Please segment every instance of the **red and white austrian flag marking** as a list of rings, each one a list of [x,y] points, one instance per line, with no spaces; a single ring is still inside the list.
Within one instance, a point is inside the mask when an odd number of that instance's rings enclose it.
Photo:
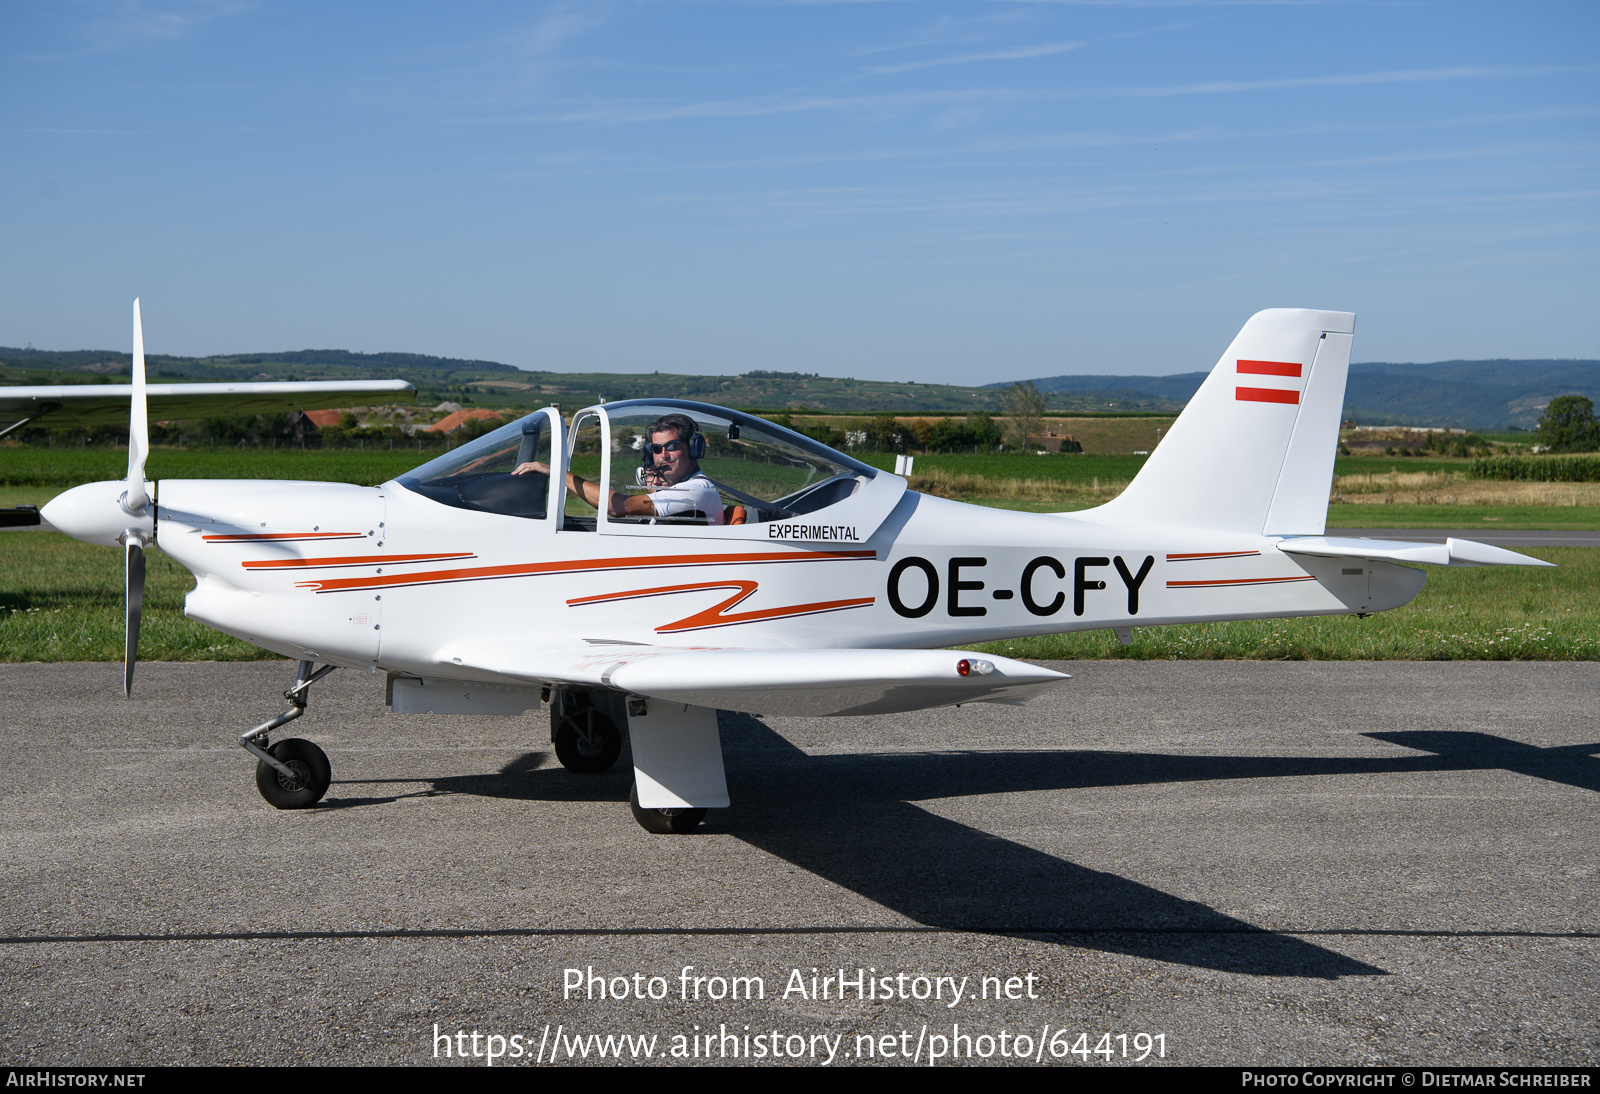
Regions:
[[[1237,359],[1236,368],[1239,377],[1236,395],[1237,401],[1249,401],[1298,405],[1304,381],[1304,368],[1300,363],[1273,361]]]

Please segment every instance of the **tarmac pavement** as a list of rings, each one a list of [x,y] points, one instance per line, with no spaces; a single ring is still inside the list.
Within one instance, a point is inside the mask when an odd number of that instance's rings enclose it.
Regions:
[[[1,665],[0,846],[8,880],[0,904],[0,1057],[8,1065],[294,1064],[475,1064],[623,1062],[980,1063],[1144,1063],[1594,1065],[1600,1056],[1597,663],[1072,663],[1073,680],[1023,708],[982,706],[858,720],[722,716],[732,804],[690,836],[648,836],[629,816],[627,759],[601,777],[565,773],[550,754],[546,716],[459,718],[386,713],[382,679],[340,671],[314,687],[308,716],[289,728],[330,753],[335,782],[320,808],[279,813],[262,802],[237,734],[280,710],[292,664],[140,664],[132,701],[120,698],[120,664]]]

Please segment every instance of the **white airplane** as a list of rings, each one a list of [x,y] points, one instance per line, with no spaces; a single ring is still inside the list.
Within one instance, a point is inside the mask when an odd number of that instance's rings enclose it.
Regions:
[[[728,800],[715,710],[813,716],[865,715],[973,703],[1017,703],[1068,678],[1038,665],[943,647],[1065,631],[1111,629],[1127,642],[1133,626],[1375,612],[1407,604],[1426,576],[1402,564],[1547,566],[1538,560],[1475,542],[1409,543],[1325,536],[1325,521],[1354,324],[1352,313],[1278,309],[1253,315],[1125,492],[1094,510],[1034,515],[974,506],[908,491],[907,482],[749,414],[682,400],[631,400],[586,408],[565,423],[554,408],[534,412],[376,488],[311,482],[145,480],[147,400],[137,302],[128,477],[69,489],[43,509],[47,522],[82,541],[125,547],[129,566],[125,688],[132,688],[146,546],[153,543],[195,573],[187,616],[300,663],[286,712],[238,739],[257,760],[257,788],[277,808],[307,808],[322,798],[332,777],[326,754],[310,741],[268,737],[305,711],[309,686],[337,667],[387,673],[389,706],[397,713],[518,714],[550,702],[555,755],[573,772],[603,772],[617,760],[626,731],[634,763],[633,815],[650,832],[687,832]]]

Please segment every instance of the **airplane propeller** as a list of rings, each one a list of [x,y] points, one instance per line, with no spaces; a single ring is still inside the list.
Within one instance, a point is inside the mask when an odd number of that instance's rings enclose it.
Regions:
[[[131,697],[131,689],[141,623],[146,567],[143,548],[135,537],[130,536],[126,543],[126,610],[124,691],[125,697]]]
[[[130,697],[142,615],[146,571],[144,548],[149,541],[143,527],[147,519],[152,538],[154,530],[152,506],[145,485],[145,466],[149,449],[148,415],[145,365],[140,306],[137,298],[133,305],[133,348],[128,467],[125,492],[120,499],[121,510],[136,521],[126,528],[121,537],[125,547],[126,575],[125,587],[126,601],[124,686],[125,697]]]

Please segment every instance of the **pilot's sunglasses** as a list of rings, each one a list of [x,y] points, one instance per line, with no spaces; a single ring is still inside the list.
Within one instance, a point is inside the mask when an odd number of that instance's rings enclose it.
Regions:
[[[686,447],[686,442],[680,439],[675,439],[664,444],[651,443],[648,447],[653,454],[660,454],[663,452],[676,452]]]

